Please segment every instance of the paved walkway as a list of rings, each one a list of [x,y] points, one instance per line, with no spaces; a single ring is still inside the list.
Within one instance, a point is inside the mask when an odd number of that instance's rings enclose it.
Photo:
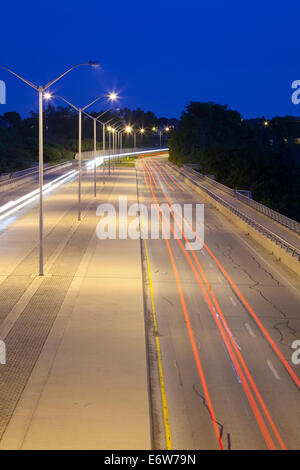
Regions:
[[[9,227],[0,237],[0,339],[5,340],[7,351],[7,364],[0,367],[0,449],[146,449],[151,447],[144,318],[142,273],[139,240],[99,240],[96,235],[96,228],[100,218],[95,215],[99,203],[106,202],[118,205],[119,195],[128,196],[128,204],[137,202],[135,168],[126,168],[115,172],[99,193],[96,202],[91,195],[92,181],[84,183],[83,216],[81,223],[76,221],[76,183],[70,184],[46,202],[45,244],[46,248],[46,277],[37,277],[37,209]]]

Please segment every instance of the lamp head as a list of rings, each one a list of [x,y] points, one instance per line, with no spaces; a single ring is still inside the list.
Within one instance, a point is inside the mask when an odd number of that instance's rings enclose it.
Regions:
[[[100,63],[97,61],[90,61],[92,60],[88,61],[87,65],[88,63],[88,65],[93,67],[96,68],[100,66]]]

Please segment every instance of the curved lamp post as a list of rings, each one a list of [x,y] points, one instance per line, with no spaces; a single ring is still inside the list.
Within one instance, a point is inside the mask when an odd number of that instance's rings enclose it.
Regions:
[[[97,194],[96,181],[96,153],[97,149],[96,134],[96,123],[99,122],[103,127],[103,138],[105,141],[105,127],[103,123],[101,122],[99,118],[106,114],[108,112],[113,110],[115,108],[109,108],[96,117],[93,116],[84,111],[83,112],[86,116],[93,120],[94,124],[94,196],[95,198]],[[111,95],[115,95],[116,94],[114,94],[109,95],[108,99],[114,99],[116,98],[111,98]],[[105,143],[103,140],[103,148],[105,151]]]
[[[10,69],[4,66],[0,66],[1,69],[5,70],[18,78],[25,83],[38,92],[39,96],[39,274],[40,276],[44,275],[44,257],[43,234],[44,230],[43,217],[43,95],[48,88],[67,74],[75,68],[85,65],[96,67],[100,66],[99,62],[93,61],[89,61],[89,62],[77,64],[73,66],[67,70],[62,74],[45,85],[43,86],[38,86],[27,80]]]
[[[82,113],[93,119],[89,114],[84,111],[95,103],[100,100],[107,99],[107,96],[100,96],[85,106],[86,107],[79,108],[64,98],[58,95],[52,96],[49,93],[48,99],[52,97],[53,98],[59,98],[78,112],[79,118],[79,123],[78,146],[78,153],[79,157],[78,164],[78,221],[82,220],[81,219],[81,174],[82,164],[81,166],[82,161],[81,157],[82,141]],[[96,167],[96,163],[94,160],[94,188],[96,184],[96,173],[95,171]]]

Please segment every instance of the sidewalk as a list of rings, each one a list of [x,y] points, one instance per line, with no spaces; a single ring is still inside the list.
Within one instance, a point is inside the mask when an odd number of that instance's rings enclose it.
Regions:
[[[58,245],[64,239],[64,244],[60,249],[54,249],[48,273],[44,278],[35,278],[28,284],[13,313],[7,313],[0,330],[5,336],[7,351],[7,365],[0,365],[0,432],[2,436],[0,449],[147,449],[151,447],[144,317],[142,273],[139,240],[99,240],[96,235],[96,226],[100,219],[96,215],[96,206],[102,202],[113,203],[117,209],[119,195],[128,195],[128,204],[136,202],[135,168],[125,168],[112,175],[95,201],[89,196],[90,203],[86,208],[82,222],[70,224],[71,214],[63,215],[48,237],[55,239],[55,230],[64,237],[55,241]],[[60,203],[70,191],[70,184],[45,204]],[[14,230],[28,228],[26,217],[15,225]],[[31,259],[28,254],[23,261]]]

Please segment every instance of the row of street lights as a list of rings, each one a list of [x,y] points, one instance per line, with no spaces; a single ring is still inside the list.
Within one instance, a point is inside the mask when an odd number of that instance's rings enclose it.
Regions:
[[[100,100],[106,100],[113,102],[119,97],[114,93],[100,96],[83,107],[76,106],[61,96],[53,95],[47,90],[55,83],[75,68],[86,65],[93,67],[99,67],[99,62],[92,61],[75,65],[67,70],[62,74],[44,86],[38,86],[22,77],[9,68],[2,66],[0,68],[7,71],[21,80],[38,92],[39,100],[39,276],[44,275],[44,245],[43,241],[44,235],[43,193],[43,99],[48,100],[57,98],[63,101],[72,108],[78,112],[79,124],[78,129],[78,220],[81,221],[81,194],[82,148],[82,113],[93,120],[94,124],[94,195],[96,198],[97,192],[96,173],[97,132],[96,127],[98,122],[102,125],[103,137],[103,154],[105,153],[106,135],[106,128],[109,133],[109,150],[111,150],[111,139],[114,154],[116,148],[122,149],[123,142],[122,141],[124,133],[133,135],[133,147],[136,148],[136,137],[137,133],[143,134],[146,132],[146,128],[135,129],[129,125],[126,126],[119,116],[115,116],[103,123],[100,119],[105,114],[114,108],[110,108],[95,117],[87,113],[87,109]],[[161,147],[162,132],[169,132],[169,126],[164,129],[153,127],[151,131],[159,134]],[[110,157],[109,159],[109,176],[110,174]],[[118,120],[120,122],[112,122]]]
[[[45,93],[43,97],[47,100],[57,98],[63,101],[78,112],[79,121],[78,128],[78,221],[82,220],[81,219],[81,180],[82,160],[81,156],[82,150],[82,115],[83,113],[89,117],[94,120],[94,152],[96,152],[96,123],[100,117],[113,108],[110,109],[103,112],[98,116],[96,118],[90,115],[86,111],[87,109],[97,102],[105,100],[109,100],[113,101],[117,99],[117,95],[115,93],[111,93],[108,95],[102,95],[98,97],[94,100],[85,106],[80,108],[76,106],[64,98],[60,96],[56,95],[52,95],[49,93]],[[96,161],[94,157],[94,198],[97,194],[96,183]]]
[[[39,100],[39,275],[44,276],[44,248],[43,239],[44,233],[43,210],[43,97],[50,99],[51,95],[47,91],[50,87],[52,85],[74,69],[81,66],[99,67],[101,65],[96,61],[89,61],[87,62],[74,65],[56,78],[52,80],[44,86],[40,85],[40,86],[34,84],[7,67],[0,66],[1,69],[5,70],[18,78],[36,91],[38,92]],[[93,103],[91,103],[81,110],[85,109]],[[81,111],[80,113],[80,122],[81,120]],[[80,135],[81,133],[81,124],[80,126]],[[81,148],[78,153],[81,154]],[[79,179],[80,177],[80,169],[79,171]]]

